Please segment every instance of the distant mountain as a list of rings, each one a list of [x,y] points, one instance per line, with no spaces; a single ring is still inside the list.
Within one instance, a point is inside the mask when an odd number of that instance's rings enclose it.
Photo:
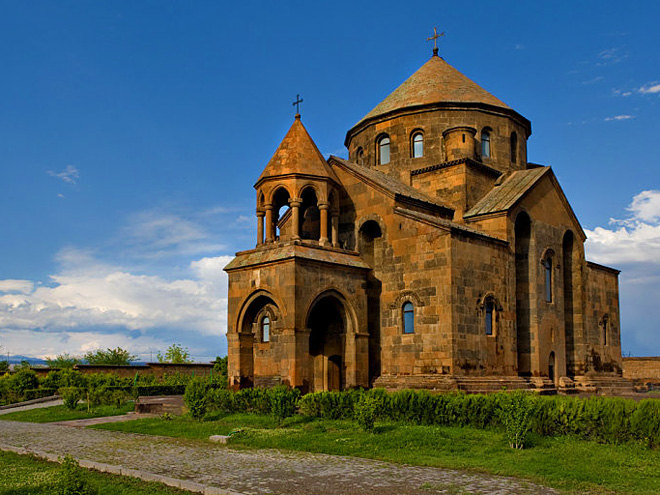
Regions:
[[[44,360],[39,358],[27,356],[19,355],[9,355],[8,358],[5,354],[4,356],[0,355],[0,361],[4,361],[8,360],[10,365],[13,364],[21,364],[22,361],[28,361],[32,366],[39,365],[45,365],[48,363]]]

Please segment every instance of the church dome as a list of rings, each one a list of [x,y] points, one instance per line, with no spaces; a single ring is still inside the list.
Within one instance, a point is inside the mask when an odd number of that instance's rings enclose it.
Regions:
[[[433,56],[419,69],[362,119],[359,123],[399,110],[412,107],[441,103],[478,104],[484,104],[511,110],[511,108],[454,68],[439,56]]]
[[[501,172],[524,168],[526,163],[526,142],[531,133],[531,123],[516,111],[457,70],[435,53],[431,58],[348,131],[344,140],[351,160],[368,167],[378,167],[382,171],[407,182],[412,171],[454,160],[456,153],[451,140],[442,138],[452,129],[473,128],[474,133],[459,133],[459,138],[464,146],[461,156],[479,161]]]

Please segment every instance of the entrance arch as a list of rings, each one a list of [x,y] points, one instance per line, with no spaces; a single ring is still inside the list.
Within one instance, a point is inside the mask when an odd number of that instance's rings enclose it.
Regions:
[[[239,388],[251,387],[255,385],[255,375],[258,375],[258,370],[255,370],[255,343],[260,342],[270,341],[273,327],[277,325],[280,318],[280,310],[276,302],[265,292],[259,292],[254,294],[247,300],[239,318],[237,327],[239,336],[240,351],[238,355]],[[268,335],[263,334],[263,318],[268,318]]]
[[[329,390],[338,391],[346,388],[346,354],[347,332],[350,322],[345,305],[335,293],[328,293],[314,303],[307,318],[307,327],[310,331],[309,338],[309,352],[312,363],[311,391],[320,391]]]
[[[555,364],[555,354],[553,350],[550,354],[548,364],[548,376],[550,380],[554,383],[555,381],[555,369],[556,371]]]

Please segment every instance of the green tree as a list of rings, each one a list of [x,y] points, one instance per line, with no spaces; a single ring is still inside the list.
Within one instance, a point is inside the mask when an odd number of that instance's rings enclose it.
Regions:
[[[9,361],[7,360],[0,360],[0,373],[4,373],[9,371]],[[4,351],[2,346],[0,344],[0,354],[4,354]]]
[[[52,368],[67,369],[72,368],[76,365],[82,363],[82,358],[76,356],[72,356],[67,353],[62,353],[53,358],[46,358],[46,360],[48,367]]]
[[[118,347],[114,349],[109,348],[106,350],[99,349],[95,351],[90,351],[85,354],[84,358],[89,364],[100,365],[128,365],[132,362],[137,360],[137,356],[133,355],[127,350]]]
[[[160,351],[157,354],[157,358],[160,363],[166,363],[179,364],[192,363],[193,361],[190,357],[188,349],[184,348],[180,345],[175,343],[170,346],[165,353],[165,355],[161,354]]]

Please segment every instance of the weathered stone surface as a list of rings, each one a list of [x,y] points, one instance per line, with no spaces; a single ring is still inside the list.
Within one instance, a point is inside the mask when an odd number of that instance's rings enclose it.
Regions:
[[[532,126],[525,118],[435,56],[347,133],[348,158],[322,158],[298,117],[257,183],[257,247],[240,253],[229,265],[228,342],[230,384],[234,387],[288,385],[307,391],[373,386],[491,391],[503,388],[614,390],[622,383],[618,289],[618,271],[585,261],[584,244],[586,237],[551,168],[528,163],[526,145]],[[423,153],[414,153],[414,136],[422,136]]]

